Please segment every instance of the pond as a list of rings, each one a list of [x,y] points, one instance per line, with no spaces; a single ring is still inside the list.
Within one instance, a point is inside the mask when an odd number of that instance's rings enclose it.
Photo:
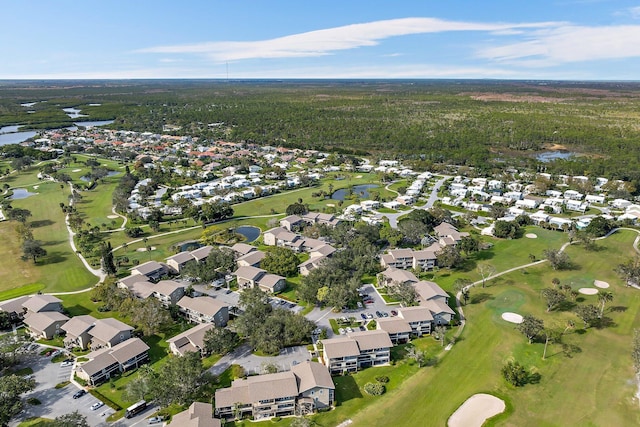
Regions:
[[[379,186],[375,184],[364,184],[360,185],[352,186],[353,194],[361,198],[365,199],[369,197],[369,190],[373,188],[377,188]],[[339,189],[332,194],[331,199],[344,201],[349,194],[349,189]]]
[[[121,173],[122,172],[114,171],[110,171],[107,173],[107,177],[110,177],[115,176]],[[85,175],[85,176],[80,177],[80,181],[81,180],[85,182],[90,182],[92,181],[90,177]]]
[[[553,161],[557,159],[565,160],[571,158],[575,154],[572,152],[559,150],[557,151],[550,151],[541,153],[536,155],[536,159],[542,162],[549,162]]]
[[[16,188],[18,189],[13,189],[13,193],[10,199],[13,200],[25,199],[26,198],[35,195],[39,194],[37,193],[32,193],[27,190],[28,189],[20,188]]]
[[[254,241],[260,236],[261,230],[260,228],[253,226],[240,226],[235,229],[235,232],[242,235],[246,238],[246,242],[249,243]]]

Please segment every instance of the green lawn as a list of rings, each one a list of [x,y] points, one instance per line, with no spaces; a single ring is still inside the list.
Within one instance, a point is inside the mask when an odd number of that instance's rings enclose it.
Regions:
[[[421,370],[406,379],[401,388],[380,398],[375,405],[351,405],[347,411],[339,408],[329,416],[319,415],[317,420],[321,426],[335,425],[348,418],[354,419],[353,426],[388,426],[402,420],[402,426],[441,426],[462,402],[475,393],[487,392],[505,399],[509,412],[488,424],[499,426],[580,426],[637,425],[640,421],[640,413],[633,398],[635,391],[630,350],[633,328],[640,320],[640,300],[635,289],[625,287],[612,270],[616,264],[633,255],[631,245],[637,234],[630,232],[619,232],[603,242],[599,240],[600,250],[588,253],[579,247],[570,247],[568,251],[577,269],[561,272],[553,271],[548,264],[503,276],[491,282],[489,287],[471,290],[472,303],[464,308],[468,323],[462,335],[449,353],[434,367]],[[593,278],[610,282],[614,300],[606,316],[611,318],[612,326],[600,329],[581,330],[582,322],[570,311],[546,312],[539,290],[549,286],[554,276],[565,282],[581,278],[579,286],[593,284]],[[578,328],[563,338],[564,343],[574,346],[567,354],[559,344],[550,344],[547,359],[542,361],[543,343],[529,344],[513,325],[502,320],[500,316],[505,311],[532,314],[543,319],[546,325],[562,328],[568,319],[575,320]],[[500,367],[511,357],[541,374],[541,382],[515,389],[505,383],[500,374]],[[596,296],[579,296],[578,303],[596,303]]]
[[[13,295],[30,293],[34,290],[57,291],[70,291],[84,288],[95,283],[97,279],[88,272],[78,258],[71,250],[62,212],[59,204],[68,202],[69,191],[67,187],[61,189],[59,183],[45,182],[38,182],[35,170],[19,174],[11,185],[17,182],[33,182],[29,187],[19,184],[19,188],[25,188],[38,194],[25,199],[12,201],[13,207],[29,209],[33,215],[28,219],[32,225],[34,238],[41,241],[48,254],[35,265],[30,261],[23,261],[19,258],[22,254],[19,240],[14,230],[16,224],[12,222],[0,222],[0,234],[4,243],[0,249],[0,291],[10,290]],[[16,290],[26,285],[31,285],[27,288]]]

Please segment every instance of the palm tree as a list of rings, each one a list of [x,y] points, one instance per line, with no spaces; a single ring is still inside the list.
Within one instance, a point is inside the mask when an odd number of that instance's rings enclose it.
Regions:
[[[613,296],[612,292],[606,291],[598,294],[598,300],[600,304],[600,311],[599,318],[602,318],[604,311],[606,303],[610,302],[613,300]]]

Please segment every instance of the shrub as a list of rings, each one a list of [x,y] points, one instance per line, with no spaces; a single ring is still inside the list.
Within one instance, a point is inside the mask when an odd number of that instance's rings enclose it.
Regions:
[[[509,361],[503,367],[501,371],[503,376],[507,382],[511,384],[516,387],[522,386],[526,384],[528,380],[528,374],[525,368],[518,362]]]
[[[27,403],[31,405],[40,405],[42,402],[38,399],[34,397],[32,397],[27,399]]]
[[[384,384],[378,382],[374,383],[373,382],[369,382],[364,385],[364,391],[368,394],[375,396],[377,396],[381,395],[385,393],[385,388]]]
[[[377,382],[385,384],[389,382],[389,377],[387,376],[379,376],[374,379],[377,381]]]
[[[55,385],[55,389],[60,389],[65,387],[70,384],[70,381],[66,381],[59,383]]]

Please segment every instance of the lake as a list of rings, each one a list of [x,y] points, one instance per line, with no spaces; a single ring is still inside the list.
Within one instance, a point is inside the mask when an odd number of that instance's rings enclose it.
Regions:
[[[15,200],[24,199],[31,196],[39,194],[37,193],[32,193],[27,190],[28,189],[20,188],[16,188],[18,189],[13,189],[13,194],[10,198],[11,200]]]
[[[80,115],[81,110],[80,109],[72,108],[63,108],[62,110],[71,118],[87,117],[87,115],[81,114]]]
[[[115,176],[121,173],[122,172],[114,171],[110,171],[107,173],[107,177],[110,177]],[[91,182],[91,178],[88,176],[83,176],[79,178],[81,179],[80,180],[87,182]]]
[[[241,226],[234,229],[235,232],[242,235],[246,238],[246,242],[249,243],[254,241],[260,236],[261,230],[260,228],[253,226]]]
[[[363,184],[361,185],[357,185],[353,187],[353,194],[361,198],[365,198],[365,199],[369,197],[369,189],[376,188],[379,186],[375,184]],[[347,197],[349,193],[348,189],[340,189],[331,194],[331,199],[344,201],[346,197]]]
[[[108,125],[114,123],[114,120],[102,120],[100,121],[86,121],[74,122],[75,126],[92,127]]]
[[[536,159],[542,162],[550,162],[559,159],[565,160],[570,158],[575,154],[572,152],[560,150],[556,151],[550,151],[541,153],[536,155]]]
[[[14,144],[18,144],[27,140],[28,139],[33,137],[37,135],[37,131],[24,131],[22,132],[16,132],[0,134],[0,145]]]

